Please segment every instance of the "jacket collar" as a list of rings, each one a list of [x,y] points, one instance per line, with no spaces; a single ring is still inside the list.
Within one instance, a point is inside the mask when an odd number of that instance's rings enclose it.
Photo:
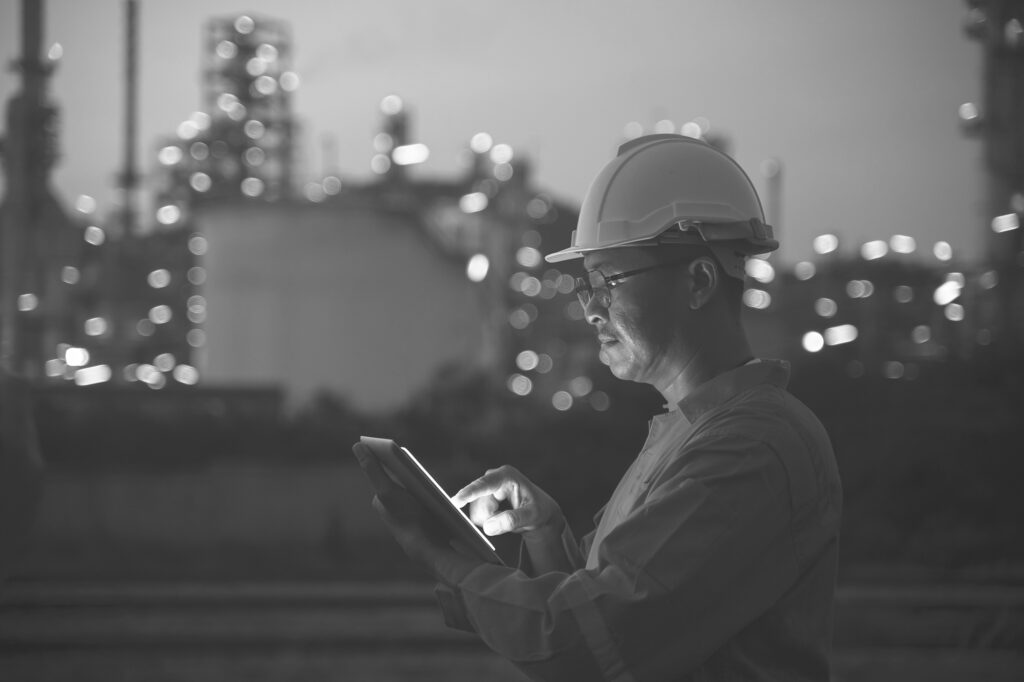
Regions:
[[[702,384],[678,402],[678,408],[685,418],[692,424],[709,411],[723,404],[733,397],[758,385],[767,384],[784,388],[788,383],[790,372],[789,363],[781,360],[755,360],[720,374]]]

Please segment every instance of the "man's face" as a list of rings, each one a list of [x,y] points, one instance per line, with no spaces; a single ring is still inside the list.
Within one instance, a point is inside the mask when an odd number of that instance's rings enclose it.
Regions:
[[[648,271],[621,280],[611,291],[610,301],[606,307],[600,296],[594,296],[585,308],[586,320],[595,327],[600,345],[599,358],[617,378],[652,384],[658,387],[673,377],[686,365],[687,357],[684,333],[688,308],[685,293],[686,265]],[[627,247],[592,252],[585,257],[584,266],[587,271],[599,271],[606,277],[660,263],[651,248]]]

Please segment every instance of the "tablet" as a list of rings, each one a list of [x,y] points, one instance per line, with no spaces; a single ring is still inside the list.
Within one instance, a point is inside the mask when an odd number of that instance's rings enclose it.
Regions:
[[[451,503],[450,497],[407,448],[398,446],[393,440],[364,436],[359,439],[394,480],[412,494],[438,519],[453,541],[457,540],[481,560],[497,564],[503,564],[492,543],[462,511]]]

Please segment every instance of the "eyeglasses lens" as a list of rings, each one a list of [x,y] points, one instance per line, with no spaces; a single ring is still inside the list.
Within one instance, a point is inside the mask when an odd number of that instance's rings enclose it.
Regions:
[[[586,307],[595,296],[601,296],[603,301],[608,294],[607,284],[603,275],[597,271],[588,272],[586,277],[579,277],[575,279],[575,292],[581,304]]]

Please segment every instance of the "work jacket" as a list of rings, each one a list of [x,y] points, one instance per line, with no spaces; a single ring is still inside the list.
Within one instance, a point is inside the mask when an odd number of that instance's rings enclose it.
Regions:
[[[488,564],[473,569],[458,584],[440,589],[438,594],[448,625],[476,632],[486,644],[538,680],[746,680],[827,681],[842,493],[832,448],[825,430],[810,410],[785,390],[789,366],[777,361],[756,361],[720,375],[698,387],[671,410],[652,419],[646,444],[597,518],[596,529],[577,544],[567,526],[524,535],[524,557],[518,568]]]

